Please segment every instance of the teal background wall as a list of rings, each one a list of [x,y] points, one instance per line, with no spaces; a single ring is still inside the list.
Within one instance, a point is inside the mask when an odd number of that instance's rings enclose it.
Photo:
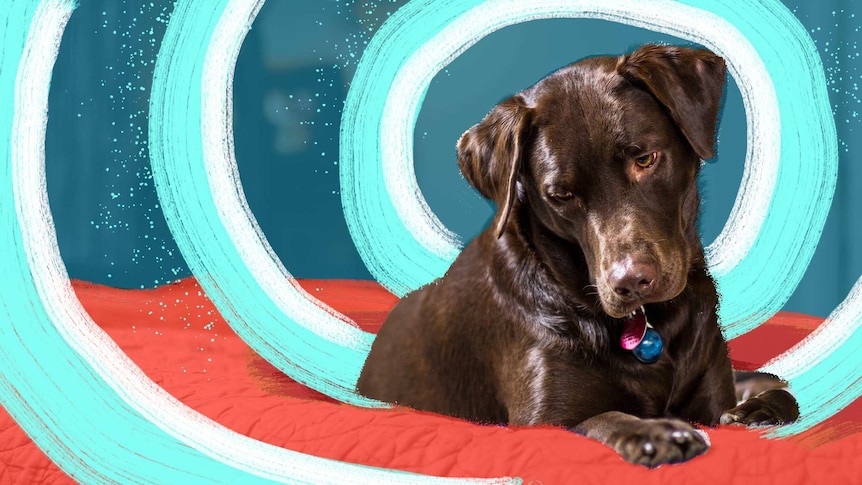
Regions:
[[[68,24],[56,64],[50,98],[46,148],[48,191],[61,251],[71,277],[122,287],[152,287],[190,274],[165,224],[152,183],[147,147],[147,106],[155,58],[173,3],[162,0],[150,2],[83,0]],[[379,25],[405,1],[269,0],[263,7],[241,51],[235,72],[234,127],[237,160],[247,201],[271,245],[292,275],[308,278],[370,278],[351,241],[342,213],[338,177],[338,131],[343,101],[362,50]],[[457,138],[502,99],[526,87],[553,70],[585,56],[627,52],[646,42],[687,43],[681,40],[639,29],[596,20],[561,19],[536,21],[504,28],[477,43],[437,76],[428,91],[416,124],[414,155],[417,179],[430,206],[445,224],[468,241],[486,225],[494,208],[475,193],[458,173],[454,149]],[[851,1],[784,1],[810,33],[818,47],[826,72],[841,147],[838,188],[822,239],[810,267],[785,309],[824,316],[838,305],[862,271],[862,216],[860,121],[860,19]],[[717,158],[704,167],[702,181],[704,200],[701,232],[707,244],[719,233],[731,209],[742,174],[745,151],[745,116],[738,89],[729,83],[720,127]]]

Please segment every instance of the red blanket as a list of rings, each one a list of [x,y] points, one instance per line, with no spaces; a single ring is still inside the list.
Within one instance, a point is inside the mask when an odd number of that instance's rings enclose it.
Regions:
[[[765,439],[757,431],[726,427],[708,430],[713,445],[708,453],[685,464],[649,470],[625,463],[611,449],[561,429],[483,426],[441,416],[404,409],[369,410],[338,403],[285,377],[255,354],[229,329],[192,278],[153,290],[121,290],[78,282],[73,285],[89,314],[152,379],[190,407],[229,428],[256,439],[304,453],[361,464],[441,476],[462,477],[518,476],[535,483],[705,483],[861,483],[862,475],[862,402],[858,401],[829,420],[799,436],[784,440]],[[31,442],[5,411],[0,410],[0,483],[63,483],[72,482]],[[371,281],[302,281],[305,290],[357,321],[365,330],[376,331],[396,298]],[[819,324],[821,319],[783,312],[755,331],[731,342],[731,355],[737,368],[753,369],[800,340]]]

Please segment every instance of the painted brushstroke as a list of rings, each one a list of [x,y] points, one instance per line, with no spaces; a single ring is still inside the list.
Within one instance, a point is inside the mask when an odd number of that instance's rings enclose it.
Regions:
[[[2,293],[4,316],[1,329],[3,405],[51,459],[76,480],[92,483],[141,482],[262,481],[274,471],[287,475],[280,449],[241,437],[191,412],[149,380],[87,316],[74,294],[60,258],[45,189],[44,147],[49,81],[62,33],[74,6],[70,1],[16,1],[2,14],[7,28],[2,60],[2,95],[14,109],[3,113],[2,136],[6,139],[2,173],[3,242],[1,255],[4,274]],[[224,462],[232,462],[260,470],[254,475]],[[199,449],[178,438],[186,434]]]
[[[803,275],[818,242],[834,191],[837,175],[837,144],[821,63],[812,41],[793,15],[779,1],[623,1],[615,2],[556,0],[521,2],[513,0],[457,1],[414,0],[394,14],[372,39],[359,65],[346,101],[340,138],[342,200],[350,233],[371,274],[399,296],[442,275],[460,249],[457,240],[430,212],[415,180],[412,155],[413,128],[421,101],[433,76],[462,52],[489,33],[515,23],[544,18],[598,18],[650,29],[705,45],[727,59],[729,70],[741,90],[748,120],[747,151],[743,181],[728,223],[706,252],[723,297],[721,311],[725,335],[730,339],[753,329],[783,307]],[[799,76],[800,71],[811,73],[809,77]]]
[[[242,191],[233,151],[232,78],[239,49],[262,1],[201,1],[178,2],[165,34],[155,68],[150,107],[150,156],[154,181],[166,221],[189,268],[232,329],[261,356],[295,380],[347,403],[378,407],[384,404],[357,395],[355,385],[374,336],[359,329],[347,318],[314,299],[298,286],[269,246],[250,211]]]
[[[58,0],[40,2],[19,0],[6,5],[0,23],[7,26],[0,58],[0,97],[15,109],[2,112],[0,133],[7,148],[0,159],[0,219],[4,229],[0,245],[0,262],[5,276],[0,282],[3,317],[0,321],[0,400],[17,422],[59,467],[79,482],[91,483],[253,483],[278,482],[331,483],[512,483],[510,479],[475,480],[463,479],[442,479],[353,465],[296,453],[257,441],[229,430],[183,405],[146,377],[90,318],[75,296],[60,256],[46,192],[44,146],[50,78],[63,30],[73,10],[73,2]],[[181,16],[197,13],[179,6]]]
[[[776,428],[769,435],[781,437],[796,434],[806,430],[832,416],[862,396],[862,359],[859,352],[862,347],[862,278],[860,278],[843,301],[818,328],[795,346],[765,364],[760,370],[781,376],[787,380],[799,403],[801,416],[797,422]]]
[[[257,481],[366,482],[424,483],[433,479],[354,466],[293,453],[254,441],[232,432],[186,408],[145,377],[86,315],[73,293],[59,255],[45,192],[44,169],[44,137],[50,74],[64,26],[72,10],[72,2],[58,0],[41,2],[17,0],[7,3],[0,17],[5,30],[0,55],[0,98],[5,106],[14,106],[14,112],[0,114],[0,129],[4,150],[0,163],[0,223],[6,229],[0,237],[0,263],[6,277],[0,281],[3,317],[0,327],[0,398],[4,406],[53,460],[77,480],[88,482],[216,482],[253,483]],[[205,213],[212,233],[221,241],[220,250],[251,236],[262,239],[250,217],[231,165],[232,159],[229,107],[224,100],[205,109],[216,112],[215,127],[206,127],[200,118],[204,112],[204,75],[199,64],[218,28],[226,28],[227,45],[236,50],[259,4],[255,2],[179,2],[173,16],[175,51],[164,51],[156,76],[174,75],[178,64],[195,64],[191,79],[201,80],[186,91],[161,92],[163,104],[153,105],[154,118],[189,104],[192,112],[171,120],[178,134],[161,132],[161,156],[172,161],[162,184],[184,183],[186,177],[208,181],[214,187],[190,188],[195,197],[179,201]],[[751,269],[739,273],[743,283],[756,273],[768,283],[786,289],[795,276],[774,280],[760,268],[778,264],[756,254],[772,251],[804,268],[810,258],[805,245],[818,238],[823,224],[817,213],[828,208],[834,183],[832,159],[834,132],[830,117],[820,118],[825,90],[820,89],[821,71],[814,72],[813,88],[795,79],[778,78],[770,66],[776,56],[784,56],[791,64],[794,52],[775,52],[773,56],[764,56],[759,43],[754,44],[772,74],[780,108],[781,132],[794,134],[793,141],[781,136],[781,171],[773,174],[772,182],[789,195],[814,194],[810,200],[777,203],[780,190],[769,201],[768,211],[753,242],[742,233],[741,241],[722,242],[720,235],[713,262],[719,268],[724,254],[729,254],[727,275],[744,267]],[[246,309],[231,310],[233,292],[248,291],[266,305],[251,315],[267,315],[266,321],[276,320],[283,331],[297,332],[293,338],[305,341],[335,363],[301,361],[285,363],[322,380],[311,385],[334,380],[341,387],[351,386],[349,372],[357,373],[368,340],[340,327],[348,321],[315,302],[298,304],[290,298],[277,302],[263,300],[286,290],[272,283],[274,273],[252,274],[241,279],[236,288],[220,291],[220,310],[240,320]],[[826,388],[816,378],[839,367],[851,373],[849,382],[858,382],[858,360],[851,352],[854,335],[838,335],[838,345],[807,344],[818,357],[815,366],[804,366],[792,382],[800,385],[802,394],[816,400]],[[241,266],[274,258],[265,241],[258,241],[253,255],[234,249],[221,263]],[[858,285],[832,317],[836,322],[846,314],[858,329],[860,293]],[[821,165],[817,171],[793,158],[785,165],[786,151],[801,144],[821,150],[818,154],[800,150]],[[775,241],[762,235],[774,213],[792,209],[804,214],[801,219],[776,223]],[[654,28],[667,28],[616,11],[588,15]],[[737,219],[751,210],[767,211],[763,206],[747,202],[758,195],[745,188],[737,200]],[[308,316],[313,310],[326,313],[329,324],[315,320],[284,323],[284,311]],[[194,231],[202,221],[193,211],[175,222],[179,235]],[[745,14],[765,9],[789,23],[790,13],[779,10],[775,1],[745,7]],[[220,134],[226,137],[215,155],[203,155],[202,137]],[[235,53],[209,74],[215,82],[231,74]],[[746,173],[753,187],[761,188],[770,178],[756,166]],[[741,313],[766,318],[770,306],[741,305]],[[782,102],[789,91],[815,106],[788,107]],[[709,46],[733,62],[735,52],[722,51],[712,40],[692,36],[686,37]],[[457,250],[456,240],[429,221],[432,231]],[[220,209],[212,199],[221,198],[232,183],[237,194],[226,196],[230,204]],[[446,12],[437,1],[431,10],[440,10],[453,21],[465,12],[464,1],[457,13]],[[235,234],[221,227],[243,217],[248,219]],[[239,25],[216,24],[228,12],[239,17]],[[212,88],[229,100],[230,82]],[[805,50],[808,65],[820,65],[816,54]],[[219,167],[228,169],[227,180],[214,181]],[[788,363],[811,358],[803,353],[787,356]],[[181,36],[177,26],[203,28],[203,32],[190,28],[187,37]],[[419,212],[400,212],[431,218],[419,202]],[[209,276],[213,286],[234,284]],[[783,176],[787,166],[796,171],[788,182]],[[420,245],[427,250],[438,248],[432,239]],[[670,6],[664,2],[651,2],[653,10]],[[785,126],[788,117],[799,118],[798,125]],[[412,198],[421,197],[416,188],[408,186]],[[713,1],[716,12],[729,6]],[[758,16],[758,28],[771,28]],[[170,79],[157,79],[167,91]],[[795,237],[782,237],[785,226]],[[802,127],[816,131],[803,137]],[[157,120],[152,132],[164,130]],[[260,322],[255,321],[251,333],[259,331]],[[760,288],[742,285],[748,293]],[[178,55],[188,48],[193,57]],[[204,260],[209,253],[202,251],[196,256]],[[767,308],[763,313],[752,312],[751,308]],[[800,226],[806,230],[802,236],[796,235]],[[577,8],[576,2],[567,2],[568,8]],[[568,12],[555,16],[582,16]],[[412,2],[408,6],[422,6],[424,2]],[[283,352],[276,347],[269,356]],[[488,2],[488,7],[507,2]],[[806,43],[807,35],[796,33]],[[354,120],[359,126],[369,120]],[[344,358],[345,347],[352,357]],[[441,271],[434,266],[428,274]]]

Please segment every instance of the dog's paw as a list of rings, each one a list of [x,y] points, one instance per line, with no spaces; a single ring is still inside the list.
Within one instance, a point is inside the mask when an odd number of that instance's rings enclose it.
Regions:
[[[640,421],[634,426],[621,433],[614,446],[617,452],[626,460],[632,463],[652,467],[686,461],[707,451],[709,445],[704,434],[685,422],[673,419],[646,419]]]
[[[795,421],[799,416],[799,409],[795,398],[787,391],[783,389],[769,389],[743,402],[737,406],[724,412],[720,418],[720,423],[751,426],[766,425],[777,425]]]

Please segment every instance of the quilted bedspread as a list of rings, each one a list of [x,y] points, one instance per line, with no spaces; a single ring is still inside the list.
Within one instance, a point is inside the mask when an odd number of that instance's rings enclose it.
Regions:
[[[604,446],[555,427],[519,428],[482,425],[407,409],[370,410],[342,404],[290,380],[250,350],[223,321],[192,278],[152,290],[122,290],[78,282],[72,284],[89,314],[151,379],[188,406],[231,429],[258,440],[300,452],[365,465],[450,477],[522,477],[526,483],[630,483],[640,485],[666,483],[779,483],[785,485],[808,483],[862,483],[862,403],[858,401],[804,434],[781,440],[764,438],[761,431],[731,427],[707,429],[713,448],[688,463],[649,470],[623,462],[614,452]],[[348,316],[368,331],[376,331],[397,299],[373,282],[305,280],[300,283],[309,293]],[[0,483],[66,483],[72,481],[35,446],[5,411],[0,410]],[[731,341],[731,356],[737,368],[753,369],[788,348],[816,328],[821,319],[783,312],[750,334]]]

